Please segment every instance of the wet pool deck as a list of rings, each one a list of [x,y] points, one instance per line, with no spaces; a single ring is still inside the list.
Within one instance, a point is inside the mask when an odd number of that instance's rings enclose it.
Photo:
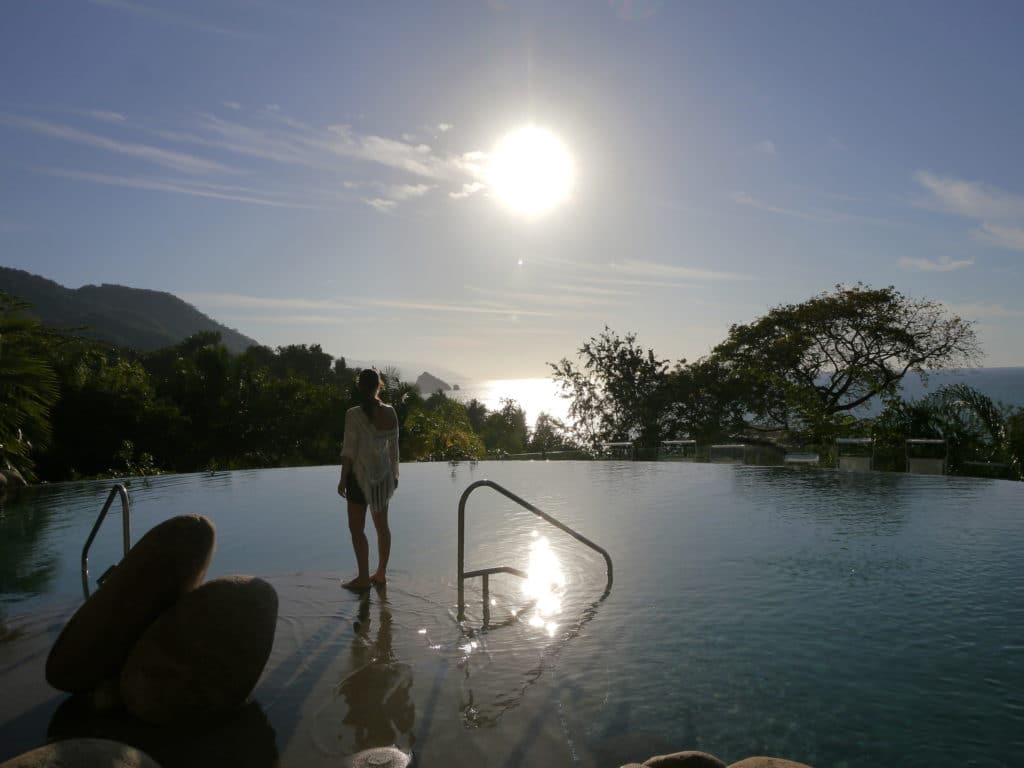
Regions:
[[[0,651],[0,761],[53,740],[77,736],[111,737],[147,751],[166,768],[211,765],[338,767],[360,750],[392,745],[415,755],[415,765],[488,766],[604,764],[572,739],[564,710],[573,703],[571,692],[559,691],[549,648],[494,641],[502,632],[515,633],[515,626],[471,637],[454,620],[454,586],[440,585],[436,602],[412,591],[399,574],[386,589],[357,594],[339,588],[342,573],[269,577],[281,598],[273,652],[248,705],[234,717],[202,732],[192,729],[158,729],[142,725],[123,715],[95,716],[81,700],[51,689],[44,679],[45,659],[61,628],[80,603],[70,601],[53,605],[44,612],[10,619]]]

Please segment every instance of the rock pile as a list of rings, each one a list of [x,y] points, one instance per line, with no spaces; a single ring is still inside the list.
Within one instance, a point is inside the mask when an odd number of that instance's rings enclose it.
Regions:
[[[122,703],[131,714],[154,726],[204,722],[236,711],[245,703],[259,678],[272,650],[279,598],[271,584],[253,576],[228,576],[202,583],[215,549],[215,529],[211,520],[198,514],[175,517],[153,528],[132,548],[103,585],[76,611],[55,642],[46,663],[46,679],[53,687],[71,693],[90,693],[97,708],[108,709]]]

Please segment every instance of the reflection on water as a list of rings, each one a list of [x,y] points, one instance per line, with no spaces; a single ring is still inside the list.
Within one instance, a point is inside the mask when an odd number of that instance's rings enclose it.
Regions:
[[[333,697],[316,712],[315,738],[319,752],[327,756],[349,755],[378,747],[396,746],[405,751],[413,751],[415,710],[411,696],[413,681],[412,667],[396,658],[392,645],[392,615],[385,588],[361,593],[350,649],[349,672],[337,683]],[[376,617],[371,609],[371,602],[376,604]]]
[[[551,618],[560,614],[562,610],[561,592],[565,585],[565,578],[559,561],[553,550],[547,537],[541,537],[537,531],[532,531],[535,540],[531,543],[527,571],[528,577],[522,585],[522,594],[534,601],[534,613],[529,619],[529,624],[534,627],[544,628],[550,638],[554,636],[559,625]]]

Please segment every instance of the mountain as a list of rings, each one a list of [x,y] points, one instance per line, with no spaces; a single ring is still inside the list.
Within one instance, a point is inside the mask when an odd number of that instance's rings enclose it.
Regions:
[[[62,329],[81,329],[81,335],[141,351],[148,351],[175,344],[196,333],[204,331],[218,331],[226,347],[237,354],[258,342],[217,322],[171,293],[111,284],[87,285],[77,289],[69,289],[55,282],[21,270],[0,266],[0,289],[30,304],[32,313],[45,325]]]

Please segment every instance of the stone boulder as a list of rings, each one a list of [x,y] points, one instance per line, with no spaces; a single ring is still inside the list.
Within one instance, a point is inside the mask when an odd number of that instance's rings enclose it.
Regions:
[[[201,583],[212,558],[215,545],[215,527],[209,519],[200,515],[186,515],[169,519],[150,530],[135,544],[101,587],[95,591],[75,613],[59,635],[46,661],[46,680],[55,688],[72,693],[83,692],[93,689],[105,679],[117,675],[135,643],[151,623],[184,595]]]
[[[228,576],[209,581],[186,595],[151,625],[136,644],[122,670],[120,682],[121,695],[127,709],[138,718],[155,725],[204,722],[234,711],[244,703],[256,684],[270,655],[276,628],[278,601],[276,590],[266,581],[251,576]]]
[[[55,742],[23,754],[0,764],[0,768],[161,768],[158,764],[143,752],[118,742],[101,739],[82,738]]]
[[[753,756],[732,764],[727,768],[812,768],[805,764],[775,757],[757,756]]]
[[[683,751],[664,755],[653,756],[642,764],[648,768],[726,768],[725,763],[710,754],[699,751]]]

